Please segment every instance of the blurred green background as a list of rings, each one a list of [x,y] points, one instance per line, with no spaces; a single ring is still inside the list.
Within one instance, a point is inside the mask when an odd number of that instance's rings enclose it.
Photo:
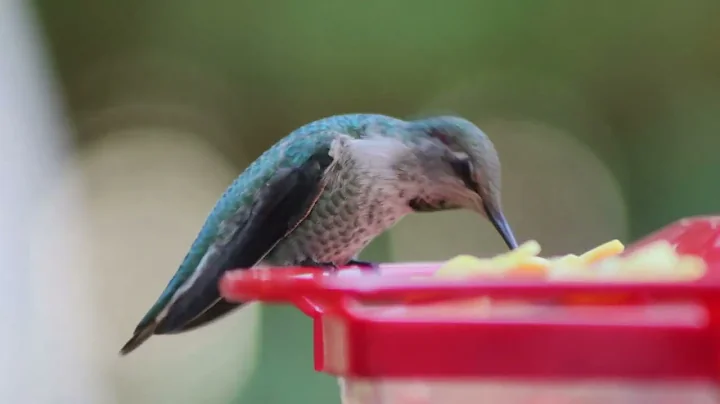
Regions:
[[[494,140],[503,160],[504,205],[520,239],[538,238],[546,254],[576,252],[612,238],[631,241],[681,216],[718,212],[720,187],[714,186],[720,167],[720,25],[720,3],[711,0],[582,2],[576,1],[407,0],[346,2],[300,1],[38,0],[36,9],[72,126],[77,168],[85,181],[92,251],[93,298],[100,307],[96,352],[98,371],[109,384],[117,403],[234,403],[267,404],[339,402],[336,381],[312,371],[310,321],[288,307],[254,307],[194,334],[157,338],[122,361],[114,354],[170,277],[223,187],[263,150],[299,125],[328,115],[350,112],[376,112],[404,117],[452,112],[473,120]],[[442,259],[458,253],[495,254],[503,248],[490,227],[470,214],[456,212],[407,219],[365,251],[366,257],[388,261]]]

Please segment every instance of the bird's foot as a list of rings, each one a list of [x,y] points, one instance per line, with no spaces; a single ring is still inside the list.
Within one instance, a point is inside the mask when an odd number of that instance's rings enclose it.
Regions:
[[[336,264],[330,263],[320,263],[309,260],[300,263],[301,266],[317,268],[322,270],[327,273],[333,274],[337,272],[338,268]]]
[[[351,259],[353,260],[348,261],[347,265],[356,266],[363,270],[370,271],[374,273],[379,273],[379,264],[377,263],[367,261],[357,260]]]
[[[347,262],[346,266],[355,266],[359,268],[364,271],[370,271],[373,273],[379,273],[379,264],[377,263],[367,261],[355,260],[354,259]],[[328,273],[333,274],[337,273],[338,269],[337,265],[333,263],[319,263],[312,261],[301,262],[301,266],[313,267],[321,269]]]

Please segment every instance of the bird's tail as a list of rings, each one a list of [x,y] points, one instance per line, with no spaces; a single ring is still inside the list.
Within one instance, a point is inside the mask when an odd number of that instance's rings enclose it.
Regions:
[[[123,346],[120,351],[120,355],[126,355],[133,351],[137,348],[147,340],[153,335],[158,323],[154,321],[142,327],[138,327],[135,331],[133,335]]]

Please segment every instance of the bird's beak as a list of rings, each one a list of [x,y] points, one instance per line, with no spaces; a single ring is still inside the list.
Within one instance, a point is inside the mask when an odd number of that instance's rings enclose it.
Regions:
[[[512,250],[518,247],[518,245],[516,241],[512,230],[510,226],[502,213],[491,208],[484,204],[484,208],[488,218],[501,236],[508,247],[508,248]]]

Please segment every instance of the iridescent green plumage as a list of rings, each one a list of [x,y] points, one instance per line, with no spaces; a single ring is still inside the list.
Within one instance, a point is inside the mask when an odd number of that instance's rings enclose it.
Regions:
[[[364,126],[370,124],[391,125],[397,121],[393,118],[375,114],[352,114],[332,117],[313,122],[294,131],[265,152],[248,167],[226,190],[213,208],[179,268],[156,303],[139,324],[144,325],[160,313],[171,299],[175,292],[193,273],[210,246],[216,239],[221,223],[235,213],[240,207],[250,204],[254,195],[263,184],[267,183],[280,167],[294,167],[299,165],[312,155],[316,148],[323,145],[329,145],[338,132],[360,137]]]
[[[270,148],[251,164],[226,190],[215,205],[178,269],[156,302],[141,320],[136,328],[135,334],[140,339],[132,340],[122,349],[124,353],[129,352],[150,335],[143,336],[143,331],[151,331],[147,328],[152,327],[152,331],[156,332],[154,323],[172,301],[178,291],[193,275],[199,268],[200,263],[221,234],[222,224],[243,208],[250,205],[259,189],[276,175],[279,169],[298,167],[315,153],[318,148],[328,147],[338,133],[359,137],[363,134],[364,128],[369,125],[378,125],[382,127],[389,127],[402,121],[387,116],[372,114],[354,114],[335,116],[313,122],[297,129]]]

